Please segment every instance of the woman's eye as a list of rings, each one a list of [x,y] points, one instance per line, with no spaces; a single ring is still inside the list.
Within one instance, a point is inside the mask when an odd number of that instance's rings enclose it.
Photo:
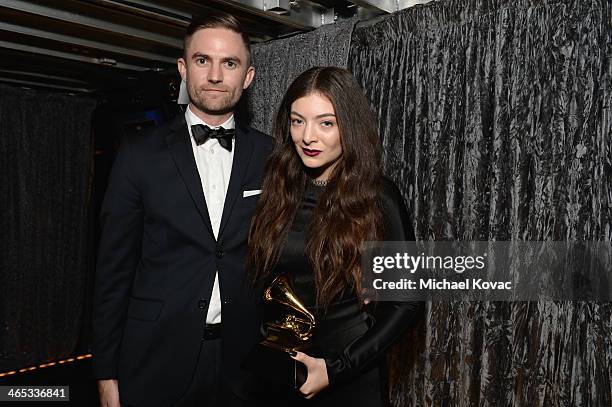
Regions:
[[[331,127],[335,124],[331,121],[326,121],[322,122],[323,127]]]
[[[302,120],[300,119],[292,119],[291,122],[292,125],[298,125],[302,124]]]

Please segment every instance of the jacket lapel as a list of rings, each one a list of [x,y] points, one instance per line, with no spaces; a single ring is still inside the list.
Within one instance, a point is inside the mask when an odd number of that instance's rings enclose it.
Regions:
[[[203,220],[209,232],[214,236],[213,231],[206,204],[201,182],[195,160],[187,126],[184,115],[180,114],[170,125],[170,131],[166,138],[167,143],[178,171],[184,182],[193,200],[195,205]]]
[[[221,222],[218,236],[222,236],[223,230],[227,224],[234,206],[238,197],[241,196],[242,190],[243,180],[250,162],[253,151],[253,142],[248,135],[248,129],[239,125],[236,121],[235,142],[235,148],[231,173],[228,187],[225,199]]]

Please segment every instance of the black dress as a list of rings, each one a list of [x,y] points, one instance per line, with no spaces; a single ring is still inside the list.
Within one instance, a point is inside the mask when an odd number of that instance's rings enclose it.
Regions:
[[[289,277],[295,292],[307,308],[316,316],[318,324],[316,332],[312,339],[312,346],[304,352],[311,356],[325,359],[330,386],[311,400],[302,399],[299,404],[314,406],[338,406],[342,405],[375,407],[387,405],[387,382],[386,353],[391,344],[418,318],[421,303],[415,302],[394,303],[381,302],[363,307],[352,289],[347,289],[341,298],[328,306],[326,312],[315,306],[315,289],[312,271],[305,256],[305,234],[311,221],[317,200],[324,188],[310,184],[306,189],[304,199],[291,227],[274,274],[286,273]],[[384,219],[383,223],[385,240],[414,240],[414,233],[402,198],[396,186],[391,181],[384,179],[381,199]],[[291,405],[297,404],[292,400]]]

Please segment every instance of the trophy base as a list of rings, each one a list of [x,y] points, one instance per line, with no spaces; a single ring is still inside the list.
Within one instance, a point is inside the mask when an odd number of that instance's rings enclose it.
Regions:
[[[263,340],[265,341],[260,342],[260,345],[279,351],[285,352],[289,354],[292,352],[298,351],[302,351],[306,349],[306,346],[292,346],[294,347],[288,346],[267,340]]]
[[[307,374],[305,365],[300,362],[296,361],[289,356],[290,349],[286,349],[272,342],[271,346],[263,342],[257,345],[252,350],[242,364],[244,368],[255,373],[262,381],[270,384],[277,388],[283,388],[287,389],[298,390],[306,380]]]
[[[293,351],[303,351],[308,348],[309,341],[302,341],[296,336],[294,332],[284,329],[280,329],[269,323],[266,328],[266,337],[260,344],[267,347],[289,353]]]

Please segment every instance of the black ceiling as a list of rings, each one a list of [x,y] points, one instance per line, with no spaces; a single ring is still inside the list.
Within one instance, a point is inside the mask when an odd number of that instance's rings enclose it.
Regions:
[[[176,58],[181,52],[183,33],[192,16],[212,10],[222,10],[230,12],[240,19],[254,43],[313,29],[336,20],[357,15],[362,19],[428,0],[383,0],[379,1],[349,0],[209,0],[205,1],[177,0],[0,0],[0,82],[29,87],[39,87],[74,92],[97,92],[101,90],[122,88],[139,79],[143,72],[152,71],[175,73]]]

